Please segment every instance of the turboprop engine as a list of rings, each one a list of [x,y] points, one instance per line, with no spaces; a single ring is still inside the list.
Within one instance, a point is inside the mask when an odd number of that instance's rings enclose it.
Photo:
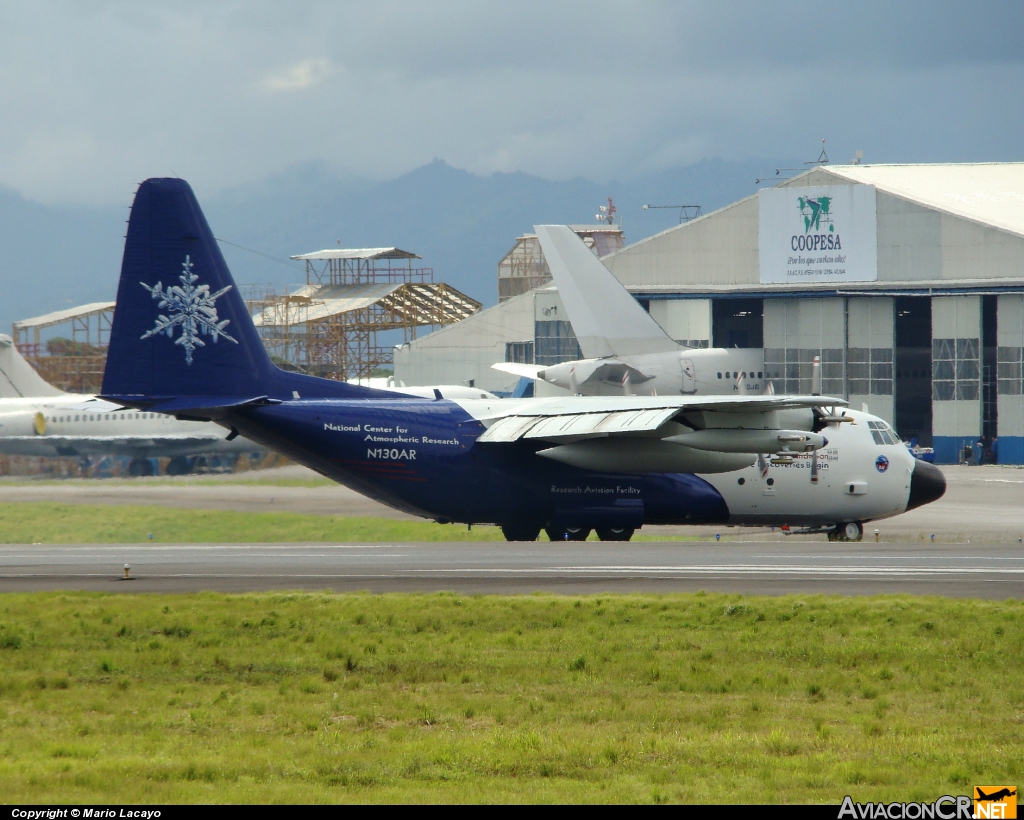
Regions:
[[[599,438],[567,443],[539,451],[538,455],[580,468],[601,471],[714,473],[729,472],[751,466],[761,454],[782,455],[811,452],[825,447],[829,442],[823,435],[799,430],[757,430],[721,428],[700,430],[659,438]]]
[[[682,445],[666,439],[604,438],[569,443],[538,451],[537,455],[579,468],[605,472],[660,473],[712,473],[729,472],[751,466],[758,458],[756,453],[735,453],[711,452]]]

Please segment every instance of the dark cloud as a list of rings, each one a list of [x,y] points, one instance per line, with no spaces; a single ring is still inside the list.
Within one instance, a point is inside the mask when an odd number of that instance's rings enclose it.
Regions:
[[[521,170],[553,178],[625,178],[718,156],[735,159],[816,154],[823,136],[834,160],[845,161],[860,148],[870,161],[1021,159],[1024,5],[1018,2],[966,3],[929,2],[833,4],[798,2],[508,2],[230,2],[0,2],[0,182],[45,200],[126,202],[137,179],[176,172],[209,192],[267,176],[297,163],[323,160],[340,175],[388,179],[437,157],[479,173]]]

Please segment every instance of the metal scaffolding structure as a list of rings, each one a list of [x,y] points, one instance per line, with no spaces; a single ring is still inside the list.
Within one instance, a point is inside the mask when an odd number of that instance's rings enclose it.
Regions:
[[[379,344],[379,334],[401,330],[403,344],[416,338],[418,328],[434,328],[458,322],[481,309],[482,304],[447,285],[435,282],[431,268],[414,268],[411,263],[420,256],[395,248],[331,249],[291,257],[306,263],[306,284],[294,290],[282,292],[272,287],[242,289],[267,350],[279,366],[318,376],[340,380],[368,379],[376,369],[392,365],[394,344]]]
[[[553,279],[536,234],[526,234],[518,237],[515,244],[498,264],[498,294],[500,302],[547,284]],[[593,225],[572,225],[572,229],[597,256],[602,257],[622,248],[624,244],[624,237],[621,227],[608,224]]]
[[[114,307],[114,302],[97,302],[14,322],[12,336],[17,349],[45,380],[61,390],[78,393],[95,393],[100,392]],[[42,342],[43,331],[60,325],[70,325],[70,335],[56,335]]]

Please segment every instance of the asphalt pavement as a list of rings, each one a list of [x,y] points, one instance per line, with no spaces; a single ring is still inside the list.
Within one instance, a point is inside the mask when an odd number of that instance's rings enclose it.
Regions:
[[[242,545],[13,545],[0,547],[0,591],[74,589],[124,593],[173,593],[211,590],[230,592],[278,589],[391,592],[451,590],[466,594],[525,594],[537,591],[566,593],[718,591],[768,595],[829,593],[848,594],[903,593],[1002,599],[1024,597],[1024,546],[1009,544],[846,544],[791,539],[786,542],[635,542],[535,543],[473,542],[422,544]],[[128,563],[133,580],[123,579],[123,564]]]

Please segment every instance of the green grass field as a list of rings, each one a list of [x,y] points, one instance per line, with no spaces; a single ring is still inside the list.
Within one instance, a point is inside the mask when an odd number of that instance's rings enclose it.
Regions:
[[[104,543],[248,543],[359,542],[372,543],[393,542],[504,541],[500,528],[493,526],[442,525],[428,520],[398,520],[381,518],[310,515],[284,512],[255,513],[238,511],[189,509],[185,515],[178,509],[155,506],[60,504],[48,502],[0,503],[0,544]],[[679,541],[694,540],[693,536],[644,535],[641,531],[634,540],[659,541]],[[597,535],[592,533],[589,540],[597,540]],[[548,538],[541,532],[541,541]]]
[[[865,800],[927,800],[968,791],[972,784],[1020,783],[1024,762],[1023,603],[915,598],[740,597],[719,595],[524,596],[272,594],[167,596],[48,593],[0,597],[0,790],[6,802],[317,802],[324,801],[839,802],[846,793]]]
[[[311,515],[283,512],[258,513],[220,510],[183,510],[156,506],[61,504],[47,502],[0,503],[0,543],[136,543],[140,542],[179,543],[329,542],[348,541],[378,542],[403,541],[485,541],[505,540],[497,527],[475,527],[470,531],[463,525],[442,525],[429,521],[412,521],[378,518]]]

